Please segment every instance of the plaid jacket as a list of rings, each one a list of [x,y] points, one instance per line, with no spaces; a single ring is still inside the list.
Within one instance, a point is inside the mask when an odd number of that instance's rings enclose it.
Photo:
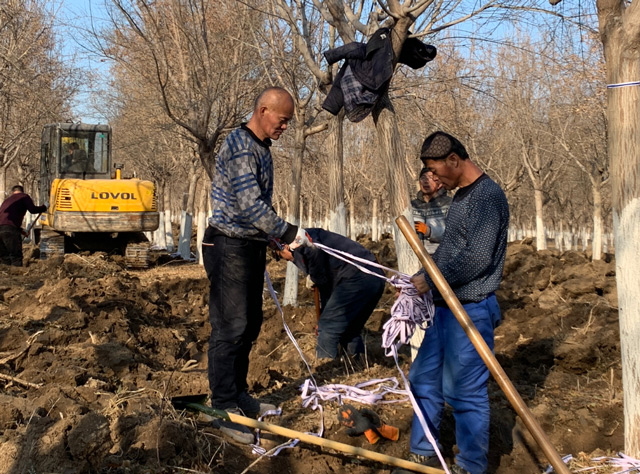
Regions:
[[[288,224],[276,214],[272,207],[273,181],[273,164],[269,148],[271,144],[270,140],[265,141],[259,140],[244,124],[229,134],[218,153],[212,185],[211,198],[213,215],[209,220],[210,226],[230,237],[257,240],[266,240],[267,235],[281,237],[286,231]]]

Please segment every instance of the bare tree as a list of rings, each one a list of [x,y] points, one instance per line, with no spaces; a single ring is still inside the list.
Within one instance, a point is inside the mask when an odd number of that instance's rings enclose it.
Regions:
[[[21,168],[30,167],[32,171],[37,169],[41,128],[45,123],[70,118],[68,103],[72,95],[76,90],[77,82],[72,70],[59,63],[52,27],[52,19],[46,15],[44,2],[37,0],[20,1],[11,0],[0,3],[0,196],[5,194],[7,169],[16,161],[21,161]]]
[[[143,84],[153,92],[153,99],[162,109],[165,115],[181,129],[185,138],[193,142],[203,167],[211,178],[214,162],[214,153],[223,133],[238,124],[251,111],[260,82],[258,49],[252,44],[252,30],[260,28],[261,17],[252,9],[233,1],[209,2],[171,0],[127,2],[123,0],[112,0],[113,7],[110,12],[110,29],[96,37],[96,46],[106,56],[127,70],[130,79]]]

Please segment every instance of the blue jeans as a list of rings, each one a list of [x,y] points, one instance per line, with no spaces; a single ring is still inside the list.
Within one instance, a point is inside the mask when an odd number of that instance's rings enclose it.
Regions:
[[[212,408],[225,409],[237,406],[238,396],[247,389],[247,379],[249,364],[249,356],[253,343],[258,337],[263,320],[262,299],[266,258],[266,243],[257,241],[230,238],[220,235],[206,235],[203,242],[203,257],[205,269],[210,283],[209,316],[211,327],[208,354],[208,373]]]
[[[359,271],[355,276],[340,281],[333,290],[323,310],[318,323],[318,335],[316,352],[318,358],[336,358],[338,354],[338,343],[351,355],[364,353],[364,346],[361,335],[362,329],[375,308],[383,292],[385,283],[382,279]]]
[[[425,337],[410,370],[409,378],[412,391],[422,409],[432,434],[437,442],[445,400],[453,409],[456,440],[459,451],[455,462],[472,474],[485,474],[488,464],[489,430],[490,414],[487,387],[489,371],[457,320],[449,308],[437,307],[433,325],[425,333]],[[479,302],[462,305],[491,350],[494,346],[494,330],[500,322],[500,310],[494,294]],[[425,435],[418,419],[414,414],[411,437],[411,452],[427,456],[435,456],[435,451]]]

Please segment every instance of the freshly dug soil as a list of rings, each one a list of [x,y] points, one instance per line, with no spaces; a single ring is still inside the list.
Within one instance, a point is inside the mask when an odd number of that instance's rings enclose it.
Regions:
[[[272,458],[260,458],[249,448],[229,441],[197,414],[174,411],[169,400],[175,396],[207,393],[208,283],[201,266],[160,257],[150,270],[126,271],[121,258],[100,254],[70,254],[59,260],[39,261],[37,250],[25,247],[25,268],[0,267],[0,473],[153,473],[168,472],[265,473],[279,472],[317,474],[338,472],[387,473],[391,467],[302,443]],[[530,242],[509,244],[503,284],[498,294],[504,322],[496,331],[496,357],[560,454],[581,455],[579,467],[588,465],[590,457],[623,449],[621,370],[615,268],[610,256],[604,261],[591,262],[583,252],[535,251]],[[301,406],[299,387],[310,376],[293,344],[286,336],[282,319],[268,292],[264,292],[264,327],[252,353],[249,381],[254,394],[283,407],[283,416],[266,420],[302,432],[317,432],[323,423],[326,438],[402,458],[408,455],[412,408],[406,403],[375,406],[381,417],[401,430],[399,442],[383,441],[371,446],[365,437],[348,437],[336,419],[337,403],[324,403],[324,415]],[[548,463],[496,383],[490,381],[491,436],[490,472],[500,474],[540,473]],[[380,348],[381,331],[394,300],[394,289],[389,285],[366,327],[367,368],[357,372],[346,363],[318,367],[318,382],[356,384],[370,379],[399,376],[394,364]],[[315,314],[313,294],[300,279],[298,308],[286,307],[283,315],[308,360],[312,362],[315,344]],[[362,243],[375,252],[382,264],[395,267],[395,253],[390,238],[376,243],[363,239]],[[448,410],[443,421],[441,438],[446,458],[454,454],[453,419]],[[284,287],[285,262],[269,262],[268,269],[279,295]],[[403,370],[408,372],[410,357],[406,348],[399,354]],[[283,441],[265,434],[264,446],[268,449]]]

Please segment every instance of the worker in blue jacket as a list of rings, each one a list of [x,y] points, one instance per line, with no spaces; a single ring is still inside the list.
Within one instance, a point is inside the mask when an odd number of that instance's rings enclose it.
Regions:
[[[318,243],[376,263],[376,257],[362,245],[344,236],[319,228],[305,229],[312,242],[311,246],[301,246],[292,251],[287,244],[276,248],[272,247],[276,256],[292,262],[301,270],[310,276],[311,280],[320,290],[321,312],[318,324],[318,335],[316,353],[318,360],[338,358],[340,345],[352,359],[358,360],[364,352],[364,345],[361,334],[363,327],[375,308],[384,291],[384,274],[381,269],[370,267],[380,277],[363,272],[353,265],[330,255],[313,245]]]

